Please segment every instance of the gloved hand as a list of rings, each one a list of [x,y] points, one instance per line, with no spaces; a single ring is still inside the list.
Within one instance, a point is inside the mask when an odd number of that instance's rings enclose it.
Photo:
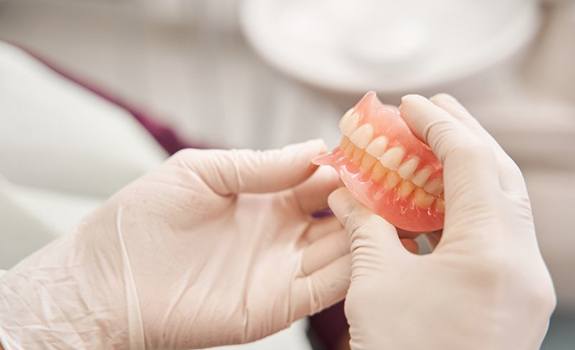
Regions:
[[[346,189],[336,190],[329,198],[329,205],[350,234],[352,242],[352,278],[344,309],[350,325],[351,349],[458,349],[539,349],[555,304],[555,294],[550,276],[538,248],[528,194],[521,174],[517,166],[467,111],[449,95],[438,95],[430,101],[420,96],[411,95],[403,98],[400,109],[402,116],[417,136],[426,141],[443,163],[446,206],[445,224],[441,239],[432,254],[418,255],[407,252],[398,241],[395,228],[380,217],[374,215],[354,200]],[[437,243],[439,236],[430,236]]]
[[[131,184],[110,199],[106,204],[83,221],[75,232],[54,242],[27,258],[0,278],[0,337],[6,349],[187,349],[251,341],[263,337],[286,327],[299,318],[318,311],[342,299],[348,289],[350,270],[349,239],[336,218],[313,219],[310,214],[327,206],[327,196],[339,183],[336,173],[324,169],[318,171],[309,161],[326,148],[321,141],[312,141],[273,151],[212,151],[186,150],[177,154],[156,170]]]

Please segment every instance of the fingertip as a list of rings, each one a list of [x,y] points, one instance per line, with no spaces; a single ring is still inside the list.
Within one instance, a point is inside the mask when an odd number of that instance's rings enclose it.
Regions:
[[[414,118],[419,118],[421,113],[422,109],[429,109],[433,104],[429,99],[423,96],[415,94],[410,94],[402,97],[400,106],[399,107],[400,111],[403,117],[408,117],[406,121],[413,121]]]
[[[417,94],[406,94],[408,95],[404,95],[401,99],[401,103],[402,105],[424,99],[426,98],[422,96]]]
[[[465,122],[471,120],[476,121],[461,103],[451,95],[445,93],[441,93],[430,98],[431,102],[448,113],[454,118],[461,121]]]
[[[411,94],[403,96],[399,107],[400,115],[414,134],[422,141],[428,143],[427,136],[427,130],[430,119],[428,112],[430,108],[429,106],[434,104],[421,95]]]
[[[279,152],[284,155],[289,157],[293,157],[297,159],[302,160],[310,164],[313,169],[317,168],[317,165],[312,163],[312,159],[319,154],[324,152],[327,150],[327,146],[323,140],[318,139],[311,140],[299,143],[287,145],[280,149]]]
[[[313,149],[317,149],[321,152],[326,151],[328,148],[324,140],[319,138],[317,139],[313,139],[306,142],[312,146],[309,146],[315,148]]]
[[[341,218],[343,214],[352,210],[353,204],[350,192],[344,186],[333,191],[328,197],[328,205],[333,212],[336,217]]]
[[[294,162],[294,167],[298,164],[297,166],[299,167],[299,161],[303,165],[307,165],[308,169],[308,176],[315,171],[318,167],[318,165],[313,163],[312,159],[318,155],[326,151],[327,147],[324,141],[320,139],[311,140],[299,143],[288,145],[280,149],[280,153],[284,156],[290,159]]]
[[[430,98],[431,101],[435,103],[436,102],[444,101],[451,102],[458,102],[456,98],[455,99],[452,95],[445,93],[439,93]]]
[[[327,146],[325,142],[321,139],[313,139],[306,141],[286,146],[284,149],[292,149],[299,150],[304,149],[317,152],[318,153],[327,150]]]
[[[319,167],[318,172],[319,176],[323,179],[336,182],[341,183],[340,181],[338,172],[332,167],[328,166],[322,166],[324,167]]]

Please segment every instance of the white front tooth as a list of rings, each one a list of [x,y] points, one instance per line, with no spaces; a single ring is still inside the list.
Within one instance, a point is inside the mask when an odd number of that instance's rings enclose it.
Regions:
[[[360,118],[360,116],[358,113],[354,112],[354,113],[344,115],[340,123],[340,129],[343,135],[350,137],[351,135],[355,130],[358,126]]]
[[[352,133],[350,137],[350,141],[359,148],[364,149],[368,145],[371,140],[373,136],[373,128],[370,124],[366,123],[361,126]]]
[[[386,152],[379,159],[383,166],[389,169],[396,170],[400,164],[405,154],[405,150],[399,146],[397,146],[390,149]]]
[[[423,186],[430,176],[433,170],[429,167],[427,166],[416,172],[414,176],[411,180],[416,186],[421,187]]]
[[[443,190],[443,186],[442,179],[440,178],[436,178],[429,181],[425,184],[424,189],[426,192],[437,196],[441,194]]]
[[[346,130],[346,125],[348,124],[352,114],[354,113],[353,107],[346,112],[340,120],[339,124],[339,128],[342,133],[344,133],[345,128]]]
[[[366,152],[373,156],[373,157],[378,158],[383,155],[386,149],[388,144],[388,139],[384,136],[380,136],[376,138],[366,147]]]
[[[403,163],[398,169],[398,174],[404,179],[410,179],[413,174],[417,168],[419,163],[419,158],[417,157],[412,157]]]

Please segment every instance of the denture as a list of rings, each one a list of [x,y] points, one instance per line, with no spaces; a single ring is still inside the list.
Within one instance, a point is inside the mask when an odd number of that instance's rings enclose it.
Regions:
[[[397,227],[411,232],[430,232],[443,228],[445,206],[443,191],[442,166],[429,147],[415,136],[401,117],[398,108],[381,103],[374,92],[369,92],[341,118],[339,125],[342,136],[339,146],[329,153],[321,155],[314,159],[314,164],[331,166],[337,170],[343,183],[358,201]]]

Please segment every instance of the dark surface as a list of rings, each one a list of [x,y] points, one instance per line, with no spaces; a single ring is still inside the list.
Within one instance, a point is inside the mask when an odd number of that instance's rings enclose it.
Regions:
[[[549,330],[541,348],[543,350],[575,350],[575,315],[555,315],[552,319],[550,325]]]

